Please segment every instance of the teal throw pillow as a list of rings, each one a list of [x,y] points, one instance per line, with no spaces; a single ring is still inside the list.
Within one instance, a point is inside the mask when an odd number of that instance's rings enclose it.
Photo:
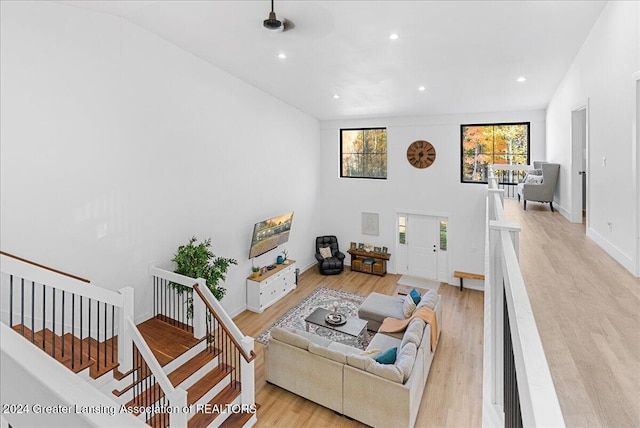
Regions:
[[[383,352],[378,355],[375,359],[375,361],[381,364],[394,364],[396,360],[397,356],[397,347],[393,347],[395,348],[390,348]]]
[[[417,291],[415,288],[410,291],[410,295],[416,305],[420,302],[421,298],[421,296]]]

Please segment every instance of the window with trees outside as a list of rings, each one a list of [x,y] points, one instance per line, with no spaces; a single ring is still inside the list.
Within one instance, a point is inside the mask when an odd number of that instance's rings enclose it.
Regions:
[[[367,128],[363,129],[341,129],[341,177],[360,178],[387,179],[387,133],[386,128]]]
[[[530,140],[529,130],[530,126],[529,122],[523,123],[478,124],[470,125],[461,125],[461,183],[487,183],[488,167],[492,164],[517,165],[528,165],[530,150],[529,146]],[[505,181],[501,175],[501,182]]]

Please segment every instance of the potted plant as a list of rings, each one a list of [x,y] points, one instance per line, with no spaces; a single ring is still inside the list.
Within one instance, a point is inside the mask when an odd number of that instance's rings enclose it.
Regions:
[[[217,257],[211,250],[211,239],[209,238],[197,244],[197,237],[192,237],[187,244],[179,247],[172,261],[176,263],[176,268],[173,272],[193,278],[202,278],[206,280],[207,286],[217,300],[221,300],[224,296],[226,292],[225,288],[220,286],[219,282],[225,280],[227,271],[230,265],[237,265],[237,261],[231,258]],[[171,284],[181,295],[187,287],[176,284]],[[189,302],[189,312],[192,312],[192,302]]]
[[[260,267],[256,266],[252,266],[252,278],[256,278],[259,277],[260,273]]]

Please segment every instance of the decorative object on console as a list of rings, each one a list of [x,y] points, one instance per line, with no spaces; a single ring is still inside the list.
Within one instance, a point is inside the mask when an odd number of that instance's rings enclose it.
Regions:
[[[318,269],[321,274],[328,275],[338,274],[342,272],[344,268],[345,253],[340,252],[336,235],[317,236],[315,245],[316,251],[315,257],[318,263]],[[330,257],[324,257],[328,255]]]
[[[381,247],[379,247],[375,246],[373,251],[376,253],[381,253],[382,251]]]
[[[260,267],[256,266],[252,266],[252,278],[256,278],[260,276]]]
[[[350,245],[350,249],[355,250],[357,248],[357,244],[355,242],[351,242]]]
[[[433,164],[436,158],[436,151],[432,144],[424,140],[416,140],[407,148],[407,159],[412,166],[421,169],[427,168]]]
[[[278,264],[282,264],[284,263],[284,259],[282,255],[278,255],[276,259],[276,263]]]
[[[225,288],[219,286],[219,282],[225,280],[227,271],[230,265],[237,265],[237,260],[229,258],[218,257],[210,250],[211,244],[211,238],[207,239],[197,244],[197,237],[192,237],[187,244],[179,247],[172,261],[176,263],[176,268],[173,272],[193,278],[202,278],[206,280],[207,286],[215,297],[219,300],[223,298],[226,292]],[[171,286],[181,294],[187,287],[177,284],[171,283]],[[192,314],[192,302],[189,301],[188,315]]]

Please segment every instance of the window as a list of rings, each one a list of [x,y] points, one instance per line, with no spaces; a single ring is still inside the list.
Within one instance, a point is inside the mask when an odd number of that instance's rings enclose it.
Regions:
[[[490,124],[468,125],[461,125],[461,182],[466,183],[487,183],[488,166],[492,164],[523,165],[529,165],[529,146],[530,136],[529,132],[530,122],[524,123]]]
[[[387,133],[386,128],[369,128],[367,129],[341,129],[341,177],[358,178],[363,178],[386,179],[387,173]]]
[[[440,250],[443,251],[447,251],[447,221],[441,220],[440,223]]]
[[[399,216],[398,219],[398,234],[399,244],[406,244],[406,217],[404,216]]]

